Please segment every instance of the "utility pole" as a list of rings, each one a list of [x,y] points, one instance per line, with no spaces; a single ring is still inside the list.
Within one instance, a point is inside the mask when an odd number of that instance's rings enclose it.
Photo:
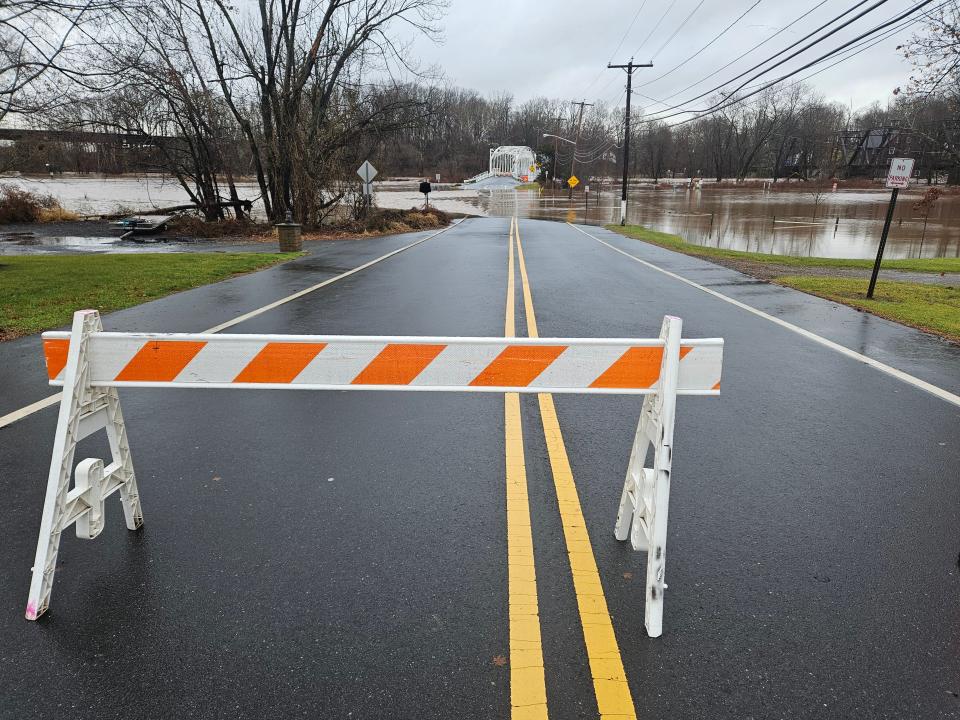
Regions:
[[[627,72],[626,101],[623,159],[622,192],[621,199],[621,226],[625,225],[627,201],[627,187],[629,168],[630,119],[632,90],[632,76],[634,69],[641,67],[653,67],[653,62],[640,64],[634,63],[632,57],[626,65],[618,65],[608,64],[608,69],[623,69]]]
[[[570,175],[574,176],[574,171],[576,159],[576,154],[580,137],[584,107],[594,105],[591,103],[573,101],[572,100],[571,105],[579,106],[579,110],[575,140],[573,151],[573,156],[571,160],[571,168]],[[570,188],[569,196],[572,197],[573,187]]]
[[[556,128],[554,139],[554,144],[553,167],[551,181],[555,190],[556,184],[556,174],[557,164],[558,144],[559,140],[557,136],[561,133],[561,128],[560,124],[563,116],[562,113],[558,113],[556,120]]]

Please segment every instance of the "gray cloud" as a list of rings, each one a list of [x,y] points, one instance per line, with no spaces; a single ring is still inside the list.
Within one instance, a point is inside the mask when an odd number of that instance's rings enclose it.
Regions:
[[[700,0],[677,0],[652,36],[650,32],[671,4],[671,0],[648,0],[614,56],[614,51],[643,0],[594,0],[588,4],[578,0],[454,0],[444,22],[444,41],[440,46],[420,37],[414,40],[413,50],[423,63],[440,66],[448,82],[489,94],[509,91],[519,102],[537,96],[617,102],[623,95],[623,72],[604,69],[608,61],[625,62],[635,52],[637,61],[648,61],[662,46],[652,69],[638,71],[634,81],[638,85],[658,77],[700,49],[752,4],[755,0],[706,1],[673,40],[663,45]],[[639,89],[645,94],[660,100],[701,79],[817,5],[820,0],[764,0],[714,45],[671,75]],[[858,108],[877,100],[885,103],[894,88],[906,82],[910,67],[895,48],[920,26],[913,26],[807,81],[826,97]],[[672,102],[684,100],[727,80],[787,46],[855,3],[851,0],[826,3],[809,16],[702,85],[680,94]],[[909,0],[892,0],[775,72],[790,71],[913,5]],[[818,66],[802,73],[799,78],[822,67]],[[652,111],[659,107],[647,102]]]

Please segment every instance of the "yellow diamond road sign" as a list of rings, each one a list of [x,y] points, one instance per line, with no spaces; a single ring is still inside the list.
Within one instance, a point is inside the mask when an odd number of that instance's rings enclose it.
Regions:
[[[567,182],[570,188],[572,188],[576,187],[579,183],[579,179],[574,175],[569,178]]]

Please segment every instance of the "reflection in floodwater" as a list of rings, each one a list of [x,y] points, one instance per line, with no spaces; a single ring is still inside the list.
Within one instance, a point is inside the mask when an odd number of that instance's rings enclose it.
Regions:
[[[678,235],[690,242],[719,248],[788,255],[848,258],[874,258],[890,195],[882,190],[842,190],[835,192],[733,188],[706,188],[694,191],[678,184],[675,189],[644,188],[630,191],[627,222]],[[935,203],[924,226],[924,217],[913,208],[923,192],[923,187],[900,195],[885,252],[887,258],[960,257],[960,195],[945,195]],[[502,190],[482,194],[477,204],[491,215],[517,215],[600,225],[619,221],[619,193],[608,191],[585,193],[547,192]]]
[[[704,185],[703,190],[692,190],[680,182],[670,186],[631,188],[628,204],[628,222],[681,236],[689,242],[722,248],[799,256],[874,258],[889,198],[888,190],[819,190],[794,184],[771,189]],[[585,196],[581,186],[574,192],[541,193],[508,189],[481,191],[471,187],[438,189],[430,198],[442,211],[469,212],[474,208],[489,215],[529,217],[600,225],[619,221],[619,191],[609,184],[590,183],[592,192]],[[65,176],[56,178],[12,178],[5,180],[35,192],[56,196],[67,209],[82,214],[116,212],[119,205],[135,210],[185,203],[184,190],[170,178],[152,176],[110,178]],[[885,253],[887,258],[960,257],[960,194],[945,195],[935,202],[924,227],[924,216],[914,208],[926,187],[921,185],[901,194]],[[381,207],[407,208],[423,203],[414,183],[388,180],[377,187],[376,200]],[[125,251],[109,238],[64,238],[60,251]],[[253,181],[236,183],[242,197],[256,198],[260,193]],[[46,238],[35,251],[55,251],[56,239]],[[23,252],[12,249],[13,243],[0,241],[0,254]],[[261,204],[254,202],[254,215],[261,211]],[[183,249],[167,246],[153,251]]]
[[[149,242],[122,241],[116,236],[111,237],[83,236],[37,236],[30,233],[4,234],[0,233],[0,255],[10,255],[56,253],[131,253],[147,251],[152,252],[171,252],[182,251],[185,243],[162,238],[151,238]]]

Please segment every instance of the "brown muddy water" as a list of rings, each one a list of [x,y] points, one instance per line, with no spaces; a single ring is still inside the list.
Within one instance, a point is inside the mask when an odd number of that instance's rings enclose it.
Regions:
[[[874,258],[890,195],[884,190],[842,190],[817,193],[797,185],[771,189],[705,185],[700,191],[679,183],[674,187],[632,187],[628,203],[628,222],[679,235],[689,242],[723,248],[790,255],[853,258]],[[570,199],[565,191],[553,194],[509,189],[479,189],[475,187],[437,186],[430,203],[446,211],[505,216],[511,215],[600,225],[619,221],[619,191],[607,184],[605,189],[594,184],[586,198],[580,186]],[[57,197],[65,208],[83,214],[114,212],[122,207],[134,212],[186,202],[185,193],[173,179],[153,176],[97,177],[66,176],[54,178],[3,178],[0,182],[16,184],[28,190]],[[960,194],[945,194],[931,207],[925,230],[923,214],[914,207],[926,188],[922,186],[901,193],[885,253],[887,258],[960,257]],[[0,254],[43,251],[121,251],[113,239],[66,237],[28,247],[17,238],[0,238]],[[414,182],[376,183],[376,202],[380,207],[407,208],[423,204]],[[255,199],[260,194],[253,182],[238,183],[241,196]],[[254,214],[261,208],[255,201]]]
[[[706,186],[701,191],[679,186],[675,189],[631,189],[628,200],[628,223],[643,225],[659,231],[676,234],[693,243],[727,249],[786,255],[846,258],[874,258],[890,198],[889,190],[829,190],[821,193],[799,190],[771,190]],[[922,211],[914,207],[926,188],[922,187],[900,194],[885,251],[885,258],[960,257],[960,194],[942,195],[929,212],[925,229]],[[585,197],[584,192],[574,192],[572,201],[564,191],[553,194],[530,191],[496,190],[481,194],[477,204],[489,215],[512,215],[593,224],[619,223],[619,191],[592,191]]]

